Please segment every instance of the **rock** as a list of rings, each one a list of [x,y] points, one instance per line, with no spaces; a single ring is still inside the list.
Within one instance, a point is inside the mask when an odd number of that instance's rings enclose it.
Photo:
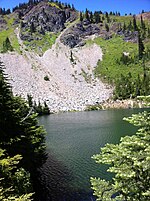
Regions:
[[[5,19],[4,19],[2,15],[0,15],[0,31],[6,29],[7,27],[7,23]]]
[[[65,45],[67,45],[71,48],[75,47],[75,46],[81,42],[81,38],[80,40],[79,35],[75,35],[72,33],[66,35],[62,37],[61,38],[61,42]]]
[[[138,39],[138,31],[130,32],[132,31],[125,31],[124,36],[124,40],[128,42],[128,41],[132,42],[137,43]]]
[[[95,34],[99,34],[100,30],[98,26],[94,24],[89,24],[89,25],[85,27],[82,23],[78,23],[74,26],[69,28],[68,31],[65,32],[61,37],[61,42],[65,45],[67,45],[72,48],[76,46],[78,47],[80,46],[82,46],[86,43],[82,41],[84,40],[83,39],[87,36],[93,35]]]
[[[60,32],[65,28],[65,24],[66,22],[75,20],[77,17],[77,12],[75,11],[71,11],[71,9],[60,9],[45,2],[40,2],[39,4],[31,8],[28,12],[24,14],[23,21],[23,26],[21,27],[22,31],[22,37],[21,35],[22,40],[26,40],[27,37],[31,38],[29,37],[31,36],[25,33],[27,32],[31,32],[29,31],[32,25],[34,28],[35,32],[38,32],[38,34],[45,34],[45,32],[52,32],[56,33]],[[32,39],[27,39],[27,40],[31,40]],[[24,34],[25,36],[25,37],[23,36]]]
[[[90,21],[86,19],[83,20],[83,25],[89,25],[90,23]]]

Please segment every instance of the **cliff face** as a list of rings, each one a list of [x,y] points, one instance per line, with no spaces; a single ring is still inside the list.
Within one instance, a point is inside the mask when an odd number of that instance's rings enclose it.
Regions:
[[[34,39],[33,37],[33,33],[35,33],[35,32],[41,35],[45,35],[46,32],[52,32],[57,33],[62,31],[65,27],[65,23],[68,23],[74,21],[77,17],[78,13],[70,8],[61,8],[57,5],[50,3],[42,2],[32,8],[27,12],[20,11],[22,16],[21,33],[21,39],[30,41]],[[37,40],[39,39],[37,36]]]

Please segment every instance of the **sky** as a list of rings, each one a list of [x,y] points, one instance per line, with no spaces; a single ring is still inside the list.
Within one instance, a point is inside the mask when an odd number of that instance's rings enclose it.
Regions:
[[[146,11],[150,11],[150,0],[61,0],[61,2],[67,3],[74,4],[74,5],[76,9],[81,11],[85,11],[86,8],[91,11],[96,11],[94,10],[105,12],[105,11],[109,12],[112,11],[116,12],[116,11],[121,13],[121,15],[132,13],[133,14],[137,14],[141,13],[142,10]],[[2,8],[6,8],[6,9],[14,7],[20,3],[28,2],[28,0],[0,0],[0,7]]]

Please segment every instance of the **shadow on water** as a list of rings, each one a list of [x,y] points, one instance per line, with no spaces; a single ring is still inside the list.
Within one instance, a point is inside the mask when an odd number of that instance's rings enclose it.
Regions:
[[[92,192],[87,192],[79,187],[78,188],[73,186],[71,181],[73,180],[73,176],[72,171],[67,168],[62,162],[57,160],[51,153],[48,153],[46,163],[40,169],[37,176],[38,178],[38,183],[34,185],[36,185],[37,193],[36,191],[36,196],[35,200],[38,201],[95,201],[95,199],[92,194]]]

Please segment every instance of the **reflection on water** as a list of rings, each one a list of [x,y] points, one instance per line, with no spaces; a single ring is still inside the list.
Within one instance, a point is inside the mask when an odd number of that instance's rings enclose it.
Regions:
[[[101,166],[95,163],[91,157],[92,155],[100,152],[100,147],[102,147],[107,143],[118,143],[121,137],[126,135],[130,135],[135,134],[136,128],[126,122],[122,120],[124,116],[131,116],[132,113],[137,113],[139,109],[134,110],[130,109],[131,110],[118,110],[100,111],[84,112],[68,113],[56,114],[48,116],[39,117],[40,123],[44,125],[47,131],[47,150],[49,154],[48,159],[46,163],[41,170],[41,175],[39,178],[41,182],[41,188],[43,193],[39,192],[40,201],[88,201],[95,200],[93,196],[90,187],[90,177],[99,177],[107,179],[110,179],[111,175],[106,172],[106,166]]]

